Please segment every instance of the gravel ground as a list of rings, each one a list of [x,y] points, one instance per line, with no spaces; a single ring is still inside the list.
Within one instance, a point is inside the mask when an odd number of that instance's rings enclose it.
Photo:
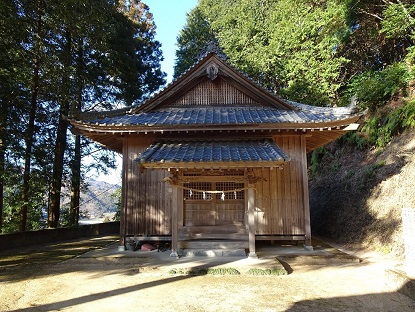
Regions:
[[[406,296],[392,290],[386,284],[384,271],[397,263],[378,254],[359,253],[364,262],[342,261],[317,261],[309,262],[303,257],[298,258],[292,257],[285,258],[285,265],[289,274],[284,276],[214,275],[193,276],[183,275],[173,275],[161,267],[145,265],[151,262],[153,258],[144,254],[136,253],[134,257],[104,257],[98,248],[98,257],[78,257],[62,261],[27,261],[23,264],[13,263],[0,253],[0,311],[7,311],[156,311],[325,311],[415,311],[415,301]],[[229,261],[228,266],[233,268],[233,263]],[[272,248],[266,251],[272,255]]]

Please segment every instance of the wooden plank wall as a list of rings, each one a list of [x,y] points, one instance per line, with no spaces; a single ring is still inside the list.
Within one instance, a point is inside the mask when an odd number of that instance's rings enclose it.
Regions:
[[[222,79],[218,79],[213,82],[207,78],[181,97],[173,102],[167,107],[173,107],[203,105],[216,106],[231,105],[242,105],[259,106],[259,103],[253,100],[253,99]]]
[[[123,169],[124,178],[123,203],[122,224],[125,236],[134,235],[171,235],[171,205],[172,191],[171,186],[167,183],[161,180],[170,175],[168,171],[164,170],[153,170],[147,169],[140,173],[139,164],[133,160],[150,145],[154,139],[150,134],[145,136],[137,136],[128,138],[124,144],[124,149],[123,154],[124,158]]]
[[[255,175],[264,177],[266,181],[256,183],[256,196],[255,200],[256,212],[256,234],[261,235],[305,235],[304,208],[304,195],[302,183],[302,159],[301,138],[299,134],[298,136],[275,136],[274,140],[278,145],[291,159],[289,163],[284,165],[284,169],[272,168],[267,168],[255,169]]]
[[[305,235],[304,208],[304,192],[302,182],[302,159],[301,136],[291,136],[275,136],[274,140],[291,159],[289,163],[285,164],[283,171],[276,168],[263,168],[255,169],[255,175],[264,177],[266,181],[256,183],[255,203],[256,209],[256,235]],[[161,181],[171,174],[165,170],[146,170],[141,174],[139,165],[133,160],[151,144],[154,139],[151,135],[127,138],[124,144],[124,178],[122,226],[121,232],[126,236],[133,235],[171,235],[172,187],[167,183]],[[183,214],[180,208],[178,217],[179,225],[183,225]],[[183,202],[183,192],[179,192],[178,204]]]

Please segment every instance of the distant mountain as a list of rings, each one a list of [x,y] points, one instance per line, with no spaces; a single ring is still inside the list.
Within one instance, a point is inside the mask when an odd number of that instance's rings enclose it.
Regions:
[[[98,181],[91,179],[87,181],[87,188],[81,192],[80,213],[80,217],[93,218],[100,218],[104,217],[107,213],[115,213],[117,209],[117,201],[119,200],[117,196],[117,191],[121,188],[120,185],[107,183],[108,182]]]
[[[90,179],[86,182],[86,186],[81,189],[80,210],[80,219],[102,219],[107,216],[113,216],[117,210],[117,203],[119,199],[121,185],[113,184],[92,179]],[[63,208],[69,208],[70,199],[69,195],[70,193],[67,189],[64,193],[62,204]]]

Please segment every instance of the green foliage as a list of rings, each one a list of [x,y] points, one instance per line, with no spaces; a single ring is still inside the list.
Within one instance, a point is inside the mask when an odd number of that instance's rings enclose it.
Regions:
[[[7,168],[8,174],[5,180],[4,199],[5,206],[4,207],[4,216],[2,233],[10,233],[19,231],[20,213],[20,208],[22,204],[22,197],[21,188],[17,187],[21,182],[21,175],[18,168],[13,167],[9,164]],[[37,230],[45,226],[43,215],[44,209],[47,204],[47,197],[46,197],[48,185],[43,184],[43,173],[33,169],[30,193],[29,192],[30,201],[28,204],[28,217],[26,230]]]
[[[207,270],[207,274],[210,275],[240,275],[240,273],[237,269],[233,268],[210,268]]]
[[[406,87],[410,78],[408,70],[405,64],[401,63],[397,63],[387,66],[384,70],[378,71],[370,70],[356,77],[349,85],[347,94],[350,96],[355,95],[359,103],[363,108],[367,108],[373,111],[382,106],[399,90]]]
[[[151,14],[147,5],[140,1],[125,1],[123,0],[118,3],[117,13],[112,14],[114,19],[112,27],[113,31],[109,40],[111,51],[110,56],[114,66],[111,66],[111,71],[115,73],[120,82],[115,85],[120,88],[119,98],[125,101],[126,105],[137,104],[144,99],[149,97],[152,93],[160,88],[165,82],[164,78],[166,74],[162,72],[160,63],[162,59],[161,44],[155,40],[155,25]]]
[[[316,149],[312,152],[309,161],[309,177],[312,179],[318,177],[321,172],[328,172],[333,173],[337,172],[340,168],[340,162],[337,160],[335,155],[323,146]]]
[[[184,268],[180,268],[178,269],[174,268],[169,271],[169,274],[178,275],[240,275],[240,273],[237,269],[233,268]]]
[[[225,267],[223,268],[174,268],[169,271],[169,274],[178,275],[193,275],[191,276],[198,275],[239,275],[241,274],[237,269],[233,268],[227,268]],[[287,275],[287,271],[282,268],[263,269],[255,268],[250,268],[247,273],[248,275],[259,276],[276,276]]]
[[[365,135],[366,138],[369,145],[379,147],[384,147],[392,140],[393,136],[404,130],[406,128],[415,128],[415,100],[413,100],[405,103],[402,107],[389,111],[378,112],[367,119],[364,123],[361,130],[361,134]]]
[[[374,173],[380,168],[384,166],[386,164],[385,161],[381,161],[370,165],[366,168],[366,175],[370,177],[373,177]]]
[[[69,164],[74,156],[73,137],[67,133],[67,122],[60,117],[70,113],[95,109],[111,109],[138,103],[160,88],[164,81],[165,74],[161,72],[160,65],[162,58],[160,43],[155,40],[155,26],[148,8],[142,1],[72,0],[62,1],[40,0],[8,0],[0,2],[0,161],[0,175],[4,180],[4,190],[2,199],[4,210],[0,212],[5,217],[3,232],[16,231],[20,212],[26,204],[28,210],[27,229],[35,229],[44,226],[42,213],[48,205],[48,196],[59,199],[60,187],[58,181],[68,188],[71,173]],[[84,140],[82,155],[92,154],[101,168],[111,165],[111,159]],[[22,190],[24,170],[29,173],[29,199],[22,202]],[[35,108],[35,120],[31,119],[30,108]],[[51,164],[58,159],[64,159],[53,168]],[[63,153],[55,153],[58,146]],[[58,128],[59,119],[64,127]],[[82,171],[84,175],[88,168],[84,167]]]
[[[369,70],[377,71],[382,70],[385,66],[405,60],[408,47],[413,45],[413,41],[409,37],[393,36],[387,36],[387,32],[382,32],[382,24],[387,22],[386,12],[391,5],[397,1],[374,1],[364,0],[362,1],[348,1],[347,20],[351,31],[344,39],[339,49],[338,53],[350,61],[343,69],[343,75],[345,75],[345,82]],[[412,1],[404,0],[398,3],[409,3]],[[399,27],[397,24],[393,27]]]
[[[257,0],[253,1],[243,0],[230,1],[218,0],[201,0],[188,19],[187,24],[178,39],[179,50],[176,66],[184,64],[186,69],[194,62],[198,45],[201,49],[209,38],[209,32],[214,34],[229,57],[231,63],[267,88],[276,92],[285,97],[301,102],[320,105],[341,104],[355,94],[363,107],[373,110],[381,106],[400,89],[405,87],[409,79],[414,79],[411,70],[403,60],[410,64],[414,59],[415,52],[413,48],[414,8],[410,1],[388,2],[379,3],[371,1],[297,1],[295,7],[290,0]]]
[[[311,154],[309,170],[310,170],[310,177],[311,177],[315,176],[319,171],[320,173],[320,165],[321,167],[323,157],[326,155],[326,150],[324,147],[320,147],[316,149],[311,153]]]
[[[269,269],[264,269],[252,268],[248,270],[247,274],[250,275],[258,276],[265,275],[279,276],[283,275],[287,275],[287,271],[284,269],[275,269],[277,268]]]
[[[390,3],[384,11],[384,18],[381,23],[382,27],[380,32],[385,34],[389,38],[394,38],[399,37],[403,38],[413,36],[413,33],[415,25],[415,6],[408,3],[404,3],[399,1],[399,3]]]
[[[385,104],[396,96],[399,90],[400,92],[399,96],[405,96],[409,81],[414,78],[404,61],[386,66],[385,69],[376,71],[370,70],[356,77],[349,85],[345,97],[356,96],[360,106],[369,110],[369,114],[367,118],[364,122],[359,132],[349,134],[344,138],[346,141],[354,144],[361,148],[368,146],[383,147],[391,141],[394,135],[406,128],[415,127],[414,116],[414,101],[404,102],[403,107],[393,108],[385,107]]]
[[[114,217],[112,221],[120,221],[121,207],[122,194],[122,190],[123,189],[119,188],[110,195],[112,199],[116,201],[116,212]]]
[[[337,49],[348,30],[345,20],[346,6],[336,1],[329,0],[316,3],[305,0],[297,1],[295,7],[290,0],[273,1],[269,0],[240,0],[236,1],[200,0],[198,5],[188,16],[187,23],[178,37],[178,47],[176,63],[176,77],[195,62],[195,57],[213,33],[229,58],[231,63],[268,89],[275,91],[294,100],[312,104],[326,105],[337,97],[337,91],[341,84],[341,68],[349,61],[336,53]]]
[[[358,149],[362,150],[368,146],[368,144],[367,140],[361,131],[351,131],[344,135],[342,138],[343,141],[353,145],[357,147]]]
[[[415,128],[415,99],[406,104],[406,105],[399,110],[400,122],[400,127],[403,128]]]
[[[182,74],[194,64],[201,50],[211,38],[211,30],[209,22],[202,12],[199,7],[195,7],[191,12],[187,14],[187,20],[186,24],[180,32],[177,38],[177,44],[178,48],[176,51],[176,57],[174,71],[174,78],[176,78]]]

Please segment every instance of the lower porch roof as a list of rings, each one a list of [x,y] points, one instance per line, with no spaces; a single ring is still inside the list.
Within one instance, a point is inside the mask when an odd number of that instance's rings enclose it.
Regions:
[[[137,157],[136,160],[143,168],[158,168],[163,169],[176,168],[180,169],[189,168],[233,168],[256,167],[275,167],[291,160],[271,138],[262,138],[260,139],[209,139],[199,140],[195,139],[181,140],[162,140],[154,142],[151,146]]]

